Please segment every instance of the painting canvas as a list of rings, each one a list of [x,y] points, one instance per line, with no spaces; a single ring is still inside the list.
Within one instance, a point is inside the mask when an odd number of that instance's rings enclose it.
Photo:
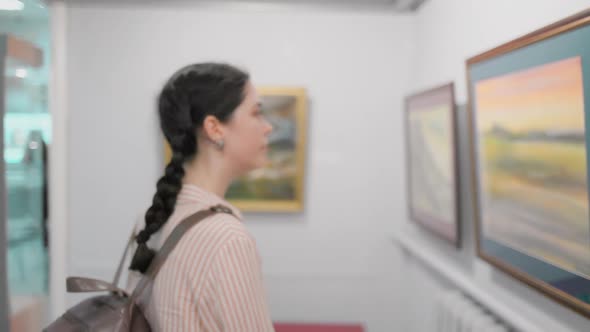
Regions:
[[[406,98],[406,115],[409,209],[411,219],[446,239],[456,246],[459,246],[458,187],[456,153],[455,110],[454,91],[453,84],[449,83],[443,86],[418,93]]]
[[[578,40],[590,38],[590,25],[580,23],[589,13],[582,14],[468,60],[468,70],[471,111],[472,156],[474,164],[478,250],[479,256],[503,270],[581,313],[590,316],[590,222],[588,208],[588,121],[590,110],[590,92],[587,73],[590,69],[590,47]],[[546,36],[567,24],[576,28],[557,32],[541,41],[539,35]]]
[[[294,212],[303,210],[303,186],[306,144],[305,140],[307,111],[305,90],[301,88],[259,87],[258,91],[261,101],[262,111],[266,118],[274,126],[269,138],[268,166],[255,170],[231,183],[226,196],[229,201],[245,211],[261,211]]]

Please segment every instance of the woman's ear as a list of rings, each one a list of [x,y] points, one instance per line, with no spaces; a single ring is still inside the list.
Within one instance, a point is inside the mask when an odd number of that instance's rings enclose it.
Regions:
[[[224,139],[224,129],[221,122],[214,116],[210,115],[205,117],[203,124],[203,132],[209,140],[214,141],[219,141]]]

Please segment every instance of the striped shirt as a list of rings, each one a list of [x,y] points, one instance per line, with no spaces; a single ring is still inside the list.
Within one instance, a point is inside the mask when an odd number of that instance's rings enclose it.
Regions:
[[[233,206],[221,198],[196,186],[184,184],[178,196],[174,212],[159,232],[153,235],[148,243],[149,248],[159,249],[174,227],[187,217],[213,205],[222,204],[232,209],[236,216],[220,213],[203,220],[192,228],[185,234],[167,259],[149,290],[145,291],[139,302],[151,326],[153,331],[196,331],[200,332],[227,331],[261,332],[274,331],[270,317],[261,272],[261,263],[254,238],[250,235],[241,221],[241,213]],[[132,290],[141,276],[138,272],[130,271],[127,290]]]

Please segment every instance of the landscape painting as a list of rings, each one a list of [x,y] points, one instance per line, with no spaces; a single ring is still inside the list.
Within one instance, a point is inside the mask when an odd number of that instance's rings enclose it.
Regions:
[[[305,138],[306,132],[307,107],[305,90],[301,88],[262,87],[258,89],[263,114],[274,128],[269,137],[268,166],[255,170],[233,182],[228,190],[226,197],[229,201],[244,211],[255,211],[294,212],[301,211],[303,207],[303,188],[306,142]]]
[[[566,59],[480,81],[475,85],[479,172],[482,231],[485,236],[525,254],[590,279],[590,225],[588,213],[587,151],[586,143],[582,65],[580,56]]]
[[[590,223],[588,185],[589,162],[590,78],[590,9],[571,16],[477,55],[466,60],[468,103],[472,207],[475,228],[477,256],[491,265],[563,305],[590,318]]]
[[[455,121],[455,108],[453,84],[451,83],[438,88],[430,89],[408,97],[406,101],[406,120],[407,142],[409,209],[411,219],[457,246],[459,245],[458,218],[458,186],[456,156]]]

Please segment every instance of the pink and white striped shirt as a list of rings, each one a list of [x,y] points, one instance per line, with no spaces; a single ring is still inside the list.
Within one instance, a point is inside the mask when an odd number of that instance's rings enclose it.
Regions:
[[[160,231],[152,236],[148,244],[151,248],[159,249],[174,227],[187,217],[213,205],[222,204],[232,209],[236,216],[220,213],[203,220],[184,235],[161,269],[151,287],[140,300],[140,305],[154,331],[194,331],[198,332],[221,331],[265,332],[274,331],[269,313],[261,270],[261,263],[254,238],[249,233],[241,221],[241,212],[221,198],[196,186],[184,184],[178,196],[175,211]],[[128,290],[132,290],[142,275],[131,270],[129,277]]]

